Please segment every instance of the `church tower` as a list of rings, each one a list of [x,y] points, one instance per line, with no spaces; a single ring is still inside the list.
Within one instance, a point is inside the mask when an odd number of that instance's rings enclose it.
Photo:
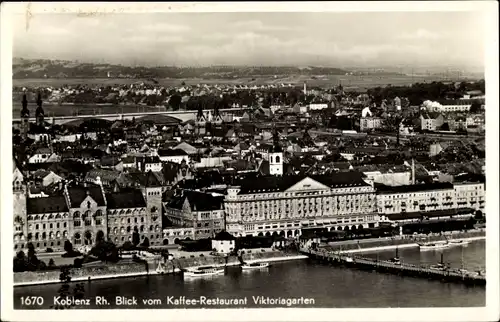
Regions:
[[[36,118],[36,122],[37,126],[43,126],[45,125],[44,118],[44,111],[42,107],[42,102],[41,95],[42,94],[38,93],[37,101]]]
[[[29,130],[29,121],[30,113],[27,107],[28,104],[26,94],[24,94],[23,97],[22,101],[21,120],[21,132],[23,136],[24,140],[25,139],[27,138],[27,134]]]
[[[201,103],[199,103],[198,108],[198,112],[196,117],[195,126],[195,130],[197,135],[204,135],[206,132],[206,121],[207,121],[205,116],[203,113],[203,111]]]
[[[276,175],[280,176],[283,175],[283,151],[279,143],[279,139],[278,132],[275,128],[274,130],[273,137],[273,145],[269,153],[268,152],[269,168],[270,175]]]
[[[216,102],[214,107],[214,111],[212,121],[213,124],[218,125],[222,124],[223,122],[223,120],[220,114],[218,103]]]
[[[14,245],[16,252],[23,249],[27,248],[28,231],[27,216],[27,187],[22,173],[19,168],[15,159],[13,159],[13,223],[14,227],[13,231],[14,235]]]

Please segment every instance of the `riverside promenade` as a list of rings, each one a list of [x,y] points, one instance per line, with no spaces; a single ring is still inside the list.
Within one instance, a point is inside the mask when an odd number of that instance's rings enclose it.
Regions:
[[[242,263],[235,257],[229,258],[227,262],[223,257],[207,256],[205,257],[183,258],[164,261],[158,257],[147,259],[147,269],[145,263],[115,264],[104,265],[96,267],[70,268],[71,282],[85,281],[89,282],[95,280],[148,276],[152,275],[180,273],[184,270],[207,266],[224,267],[237,266]],[[52,270],[50,271],[26,272],[14,273],[14,287],[60,283],[59,276],[60,270]],[[248,263],[269,262],[278,262],[296,260],[307,259],[306,255],[294,253],[286,253],[277,251],[249,254],[243,255],[243,260]]]

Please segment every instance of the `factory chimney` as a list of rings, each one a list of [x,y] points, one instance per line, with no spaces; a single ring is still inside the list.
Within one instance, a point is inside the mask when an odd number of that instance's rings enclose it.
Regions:
[[[412,157],[412,185],[415,185],[415,167],[414,160]]]

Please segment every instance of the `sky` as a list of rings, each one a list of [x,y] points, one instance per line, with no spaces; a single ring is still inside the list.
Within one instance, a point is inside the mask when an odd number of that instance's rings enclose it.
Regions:
[[[75,14],[37,14],[31,18],[27,29],[25,16],[18,16],[14,24],[13,57],[72,60],[141,66],[202,66],[217,65],[286,66],[375,67],[400,65],[409,66],[484,66],[484,29],[480,12],[415,12],[291,13],[276,12],[258,13],[168,13],[114,14],[84,17],[80,17]]]

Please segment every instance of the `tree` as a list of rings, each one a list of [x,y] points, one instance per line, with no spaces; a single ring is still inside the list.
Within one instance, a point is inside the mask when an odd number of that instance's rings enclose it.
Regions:
[[[148,237],[144,237],[146,238],[143,240],[142,246],[146,248],[150,246],[150,243]]]
[[[134,245],[129,241],[127,241],[120,247],[124,250],[130,250],[134,249]]]
[[[67,253],[71,254],[73,251],[73,247],[72,243],[68,240],[67,239],[64,243],[64,249]]]
[[[23,251],[19,251],[14,258],[13,265],[14,272],[22,272],[26,270],[27,266],[27,259],[25,254]]]
[[[100,242],[104,241],[104,235],[103,231],[99,230],[96,235],[96,244],[99,244]]]
[[[34,250],[34,246],[31,242],[27,244],[28,248],[27,265],[27,270],[33,271],[37,269],[39,264],[39,261],[36,255],[35,248]]]
[[[440,128],[441,131],[450,131],[450,128],[448,123],[446,121]]]
[[[470,110],[470,113],[476,114],[480,112],[481,110],[481,104],[479,102],[475,101],[476,102],[473,102],[471,106],[469,112]]]
[[[101,246],[103,250],[103,255],[101,255],[101,261],[104,257],[105,262],[106,261],[116,262],[120,260],[119,259],[118,247],[113,243],[108,241],[104,241],[100,244],[103,246]]]
[[[182,98],[179,94],[175,94],[171,96],[169,100],[169,106],[175,111],[179,110],[180,106],[182,102]]]
[[[65,266],[66,267],[61,267],[61,271],[60,273],[59,280],[63,283],[60,288],[58,292],[61,298],[65,298],[70,295],[69,289],[70,291],[70,287],[69,283],[71,282],[71,278],[70,271],[69,267]],[[59,309],[69,308],[69,306],[67,305],[59,305],[54,308]]]
[[[137,247],[138,246],[140,242],[140,238],[137,227],[136,228],[135,226],[134,231],[132,235],[132,242],[135,247]]]
[[[51,267],[55,267],[56,266],[54,260],[51,258],[49,261],[48,266]]]

